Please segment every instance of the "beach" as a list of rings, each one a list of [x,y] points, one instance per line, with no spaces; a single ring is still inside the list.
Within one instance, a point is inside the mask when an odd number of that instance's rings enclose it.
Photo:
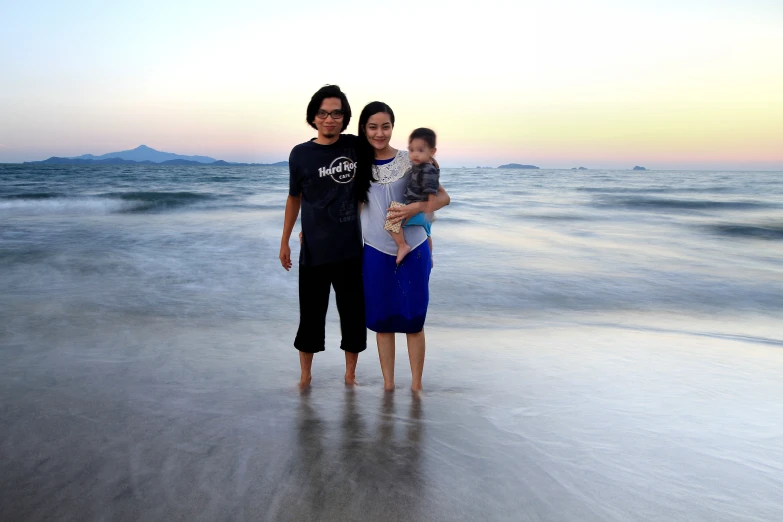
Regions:
[[[404,336],[397,336],[396,392],[385,394],[372,335],[356,369],[360,386],[346,388],[335,302],[329,309],[326,352],[315,356],[313,386],[304,394],[298,390],[296,267],[287,274],[276,259],[288,176],[285,168],[68,167],[0,165],[0,462],[0,520],[454,520],[607,521],[649,520],[770,521],[783,519],[783,340],[779,325],[783,307],[783,173],[571,171],[504,172],[494,169],[444,169],[442,179],[453,200],[433,225],[434,253],[423,395],[412,396]]]

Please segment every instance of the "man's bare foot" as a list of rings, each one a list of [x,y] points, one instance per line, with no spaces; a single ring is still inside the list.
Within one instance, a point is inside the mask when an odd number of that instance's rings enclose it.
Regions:
[[[298,386],[301,391],[303,391],[309,388],[311,384],[311,380],[312,380],[311,376],[306,377],[302,376],[301,378]]]
[[[412,384],[411,389],[412,392],[417,393],[421,393],[423,389],[423,387],[421,383],[415,383],[417,384]]]
[[[384,382],[384,391],[389,392],[393,392],[395,389],[395,385],[393,382],[391,383]]]
[[[400,264],[403,260],[406,255],[411,252],[411,248],[407,243],[403,245],[398,247],[398,250],[396,260],[396,264]]]
[[[355,375],[350,375],[346,373],[345,376],[345,384],[349,386],[358,385],[358,383],[355,377]]]

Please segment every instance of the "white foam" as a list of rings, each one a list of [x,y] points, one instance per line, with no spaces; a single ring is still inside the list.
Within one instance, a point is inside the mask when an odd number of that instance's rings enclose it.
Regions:
[[[7,213],[31,215],[72,214],[80,215],[89,214],[108,214],[132,210],[145,204],[141,201],[125,200],[102,198],[76,197],[78,198],[21,199],[0,201],[0,213]]]

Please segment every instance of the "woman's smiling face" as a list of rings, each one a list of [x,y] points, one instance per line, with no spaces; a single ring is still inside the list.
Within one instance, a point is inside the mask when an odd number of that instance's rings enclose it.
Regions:
[[[377,150],[384,150],[388,145],[392,135],[393,129],[393,125],[389,114],[384,112],[379,112],[370,117],[365,127],[365,133],[370,144]]]

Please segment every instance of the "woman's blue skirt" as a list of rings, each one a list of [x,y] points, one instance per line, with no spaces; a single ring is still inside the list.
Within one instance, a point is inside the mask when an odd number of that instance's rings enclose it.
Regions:
[[[426,317],[429,299],[428,283],[431,270],[431,252],[426,241],[408,253],[400,265],[396,265],[396,257],[383,253],[368,245],[364,247],[362,272],[364,285],[367,328],[380,333],[417,333],[422,331]]]

